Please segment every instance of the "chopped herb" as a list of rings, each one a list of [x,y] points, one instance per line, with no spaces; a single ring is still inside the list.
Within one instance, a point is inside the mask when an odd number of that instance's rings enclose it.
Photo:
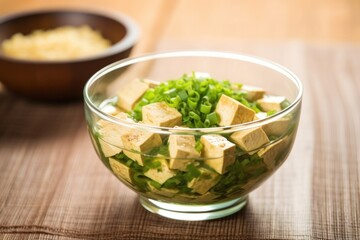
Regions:
[[[186,168],[187,172],[184,175],[184,177],[189,183],[192,179],[197,178],[201,176],[201,173],[199,169],[192,164],[189,164]]]
[[[161,188],[161,184],[155,181],[151,180],[149,180],[149,184],[156,188],[156,189],[160,189]]]
[[[291,103],[286,99],[280,104],[282,110],[288,107],[288,105],[289,107]]]
[[[276,110],[272,110],[267,112],[267,116],[270,116],[275,114],[276,113],[278,112]]]
[[[202,152],[203,146],[203,144],[199,141],[201,140],[197,140],[195,146],[196,151],[200,153]]]
[[[216,127],[218,126],[219,120],[215,112],[216,105],[222,94],[224,94],[235,99],[250,108],[259,113],[259,110],[254,102],[250,102],[245,99],[245,93],[238,89],[243,85],[239,84],[233,84],[228,81],[218,81],[209,77],[197,77],[195,73],[188,75],[184,75],[178,79],[168,81],[146,91],[142,98],[138,102],[133,110],[128,114],[137,121],[142,121],[142,106],[156,102],[164,101],[170,106],[176,108],[182,115],[184,125],[191,128]]]

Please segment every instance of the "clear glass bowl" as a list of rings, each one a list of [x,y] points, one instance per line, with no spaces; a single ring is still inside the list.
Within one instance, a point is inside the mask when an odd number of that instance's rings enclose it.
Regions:
[[[248,194],[270,177],[281,165],[290,153],[295,138],[299,120],[303,88],[301,83],[295,75],[284,67],[270,61],[251,56],[222,52],[200,51],[181,51],[157,53],[123,60],[112,64],[102,69],[92,76],[84,88],[85,112],[89,132],[95,149],[103,164],[124,184],[139,194],[140,204],[149,211],[170,218],[182,220],[203,220],[219,218],[235,213],[245,206]],[[291,104],[276,114],[250,122],[230,126],[210,128],[172,128],[152,126],[120,119],[111,115],[111,105],[117,102],[116,92],[135,79],[150,79],[160,82],[180,78],[184,73],[203,72],[210,74],[212,78],[259,87],[274,95],[285,96]],[[243,134],[260,128],[265,131],[270,141],[258,146],[250,151],[240,150],[237,146],[234,152],[219,151],[192,157],[171,158],[166,150],[169,138],[175,136],[193,136],[197,139],[212,135],[221,136],[235,144],[232,138],[233,134]],[[125,132],[129,138],[143,134],[151,136],[140,150],[130,149],[119,141]],[[188,164],[190,161],[198,176],[187,179],[189,169],[182,168],[170,169],[168,164]],[[137,164],[140,160],[155,165],[154,168]],[[213,171],[222,163],[225,171]],[[233,156],[233,161],[221,162],[229,156]]]

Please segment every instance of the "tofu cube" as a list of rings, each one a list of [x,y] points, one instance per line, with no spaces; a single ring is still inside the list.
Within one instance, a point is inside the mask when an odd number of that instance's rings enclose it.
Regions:
[[[255,150],[259,148],[265,144],[269,143],[269,139],[264,131],[260,126],[259,128],[255,128],[246,130],[239,131],[234,133],[229,138],[243,150],[250,153],[250,154],[254,154],[251,151]]]
[[[267,114],[266,112],[259,112],[257,113],[256,113],[253,120],[258,120],[263,119],[269,116]]]
[[[159,134],[149,132],[138,129],[131,129],[133,130],[129,131],[121,136],[121,141],[123,142],[124,150],[123,149],[124,154],[130,158],[135,161],[140,165],[143,166],[143,161],[144,157],[143,154],[148,152],[152,149],[161,145],[162,144],[162,140]]]
[[[170,178],[176,175],[177,171],[171,170],[166,159],[158,158],[153,160],[156,161],[160,162],[160,166],[158,168],[150,169],[144,173],[144,175],[157,182],[161,184],[162,184],[168,180]]]
[[[173,169],[177,169],[183,171],[185,171],[187,165],[194,161],[194,159],[199,158],[201,154],[197,151],[196,151],[195,147],[196,143],[195,138],[193,135],[171,135],[168,140],[169,144],[170,164],[170,168]]]
[[[115,113],[114,117],[122,120],[130,122],[134,122],[127,114],[123,112],[120,112],[116,114]],[[96,124],[98,128],[103,128],[107,126],[108,125],[116,125],[108,121],[102,120],[98,120]]]
[[[200,140],[203,145],[202,155],[206,158],[205,163],[219,173],[222,174],[228,171],[228,167],[235,162],[235,144],[229,141],[225,137],[218,135],[211,134],[209,135],[203,135]]]
[[[172,127],[183,124],[182,123],[182,117],[181,113],[176,110],[176,109],[169,106],[164,102],[156,102],[158,103],[154,103],[146,105],[142,107],[142,121],[146,124],[158,126],[163,127]]]
[[[246,94],[245,98],[249,101],[253,102],[264,97],[265,91],[263,89],[246,85],[245,84],[242,88],[242,90],[244,90]]]
[[[131,179],[131,169],[127,166],[121,163],[115,159],[111,158],[109,158],[109,161],[111,168],[116,176],[121,180],[124,180],[130,183],[132,182]]]
[[[115,156],[114,155],[119,153],[123,150],[120,148],[115,146],[108,143],[101,139],[98,139],[101,147],[101,149],[105,157]]]
[[[122,112],[117,106],[110,105],[106,105],[100,108],[100,109],[107,114],[115,116],[116,115]]]
[[[286,133],[290,126],[291,120],[288,118],[281,118],[281,119],[271,122],[267,124],[262,127],[265,132],[268,136],[280,136]]]
[[[288,144],[288,141],[284,138],[285,139],[281,139],[273,144],[270,145],[264,148],[259,151],[258,152],[259,157],[263,158],[264,163],[266,164],[269,169],[273,169],[276,165],[277,158],[281,155],[286,148]]]
[[[222,126],[228,126],[252,121],[254,119],[255,111],[247,107],[236,100],[232,98],[225,95],[222,95],[219,100],[216,107],[215,112],[219,115],[220,119],[219,125]]]
[[[127,133],[128,129],[125,127],[108,121],[100,120],[99,120],[96,125],[98,129],[98,133],[100,134],[99,142],[102,149],[103,154],[107,157],[112,156],[117,153],[121,152],[121,147],[122,149],[123,145],[121,138],[122,135]],[[118,118],[127,121],[131,121],[132,123],[132,119],[128,118],[127,114],[123,113],[120,113],[114,116]]]
[[[212,171],[205,168],[199,168],[199,170],[201,173],[200,177],[192,179],[187,185],[190,188],[194,191],[198,193],[203,194],[207,193],[217,182],[219,178],[219,174],[216,174],[218,173]]]
[[[285,97],[279,96],[268,96],[258,100],[257,102],[262,110],[265,112],[273,111],[274,110],[278,112],[282,110],[281,105],[286,99]]]
[[[162,83],[154,80],[148,79],[141,79],[140,81],[146,84],[149,84],[147,85],[151,88],[154,88],[160,85]]]
[[[117,93],[118,100],[117,104],[118,106],[126,111],[129,111],[133,109],[135,105],[149,88],[149,84],[142,81],[138,79],[134,79],[120,89]]]

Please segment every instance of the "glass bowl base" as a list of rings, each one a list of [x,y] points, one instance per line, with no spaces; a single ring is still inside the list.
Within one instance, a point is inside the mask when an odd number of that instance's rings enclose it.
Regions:
[[[140,202],[143,207],[147,210],[151,212],[162,216],[167,218],[179,220],[192,221],[210,220],[225,217],[235,213],[242,209],[246,205],[247,201],[247,196],[242,197],[228,201],[219,203],[211,204],[197,205],[191,204],[193,205],[167,203],[147,198],[140,196]]]

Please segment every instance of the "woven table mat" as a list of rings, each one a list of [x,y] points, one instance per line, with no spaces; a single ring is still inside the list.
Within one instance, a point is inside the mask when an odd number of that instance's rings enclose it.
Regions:
[[[178,43],[169,40],[159,43],[158,50],[167,50],[204,47],[210,49],[225,50],[253,54],[271,59],[293,70],[303,81],[305,89],[301,120],[297,137],[293,150],[288,159],[272,177],[250,195],[248,204],[243,210],[229,217],[212,221],[192,222],[171,220],[149,213],[140,206],[137,195],[125,187],[104,167],[92,148],[85,124],[82,103],[50,104],[29,102],[0,89],[0,239],[210,239],[360,239],[360,82],[360,48],[344,46],[310,46],[299,43],[277,44],[239,44],[233,41],[209,44],[205,42]]]

